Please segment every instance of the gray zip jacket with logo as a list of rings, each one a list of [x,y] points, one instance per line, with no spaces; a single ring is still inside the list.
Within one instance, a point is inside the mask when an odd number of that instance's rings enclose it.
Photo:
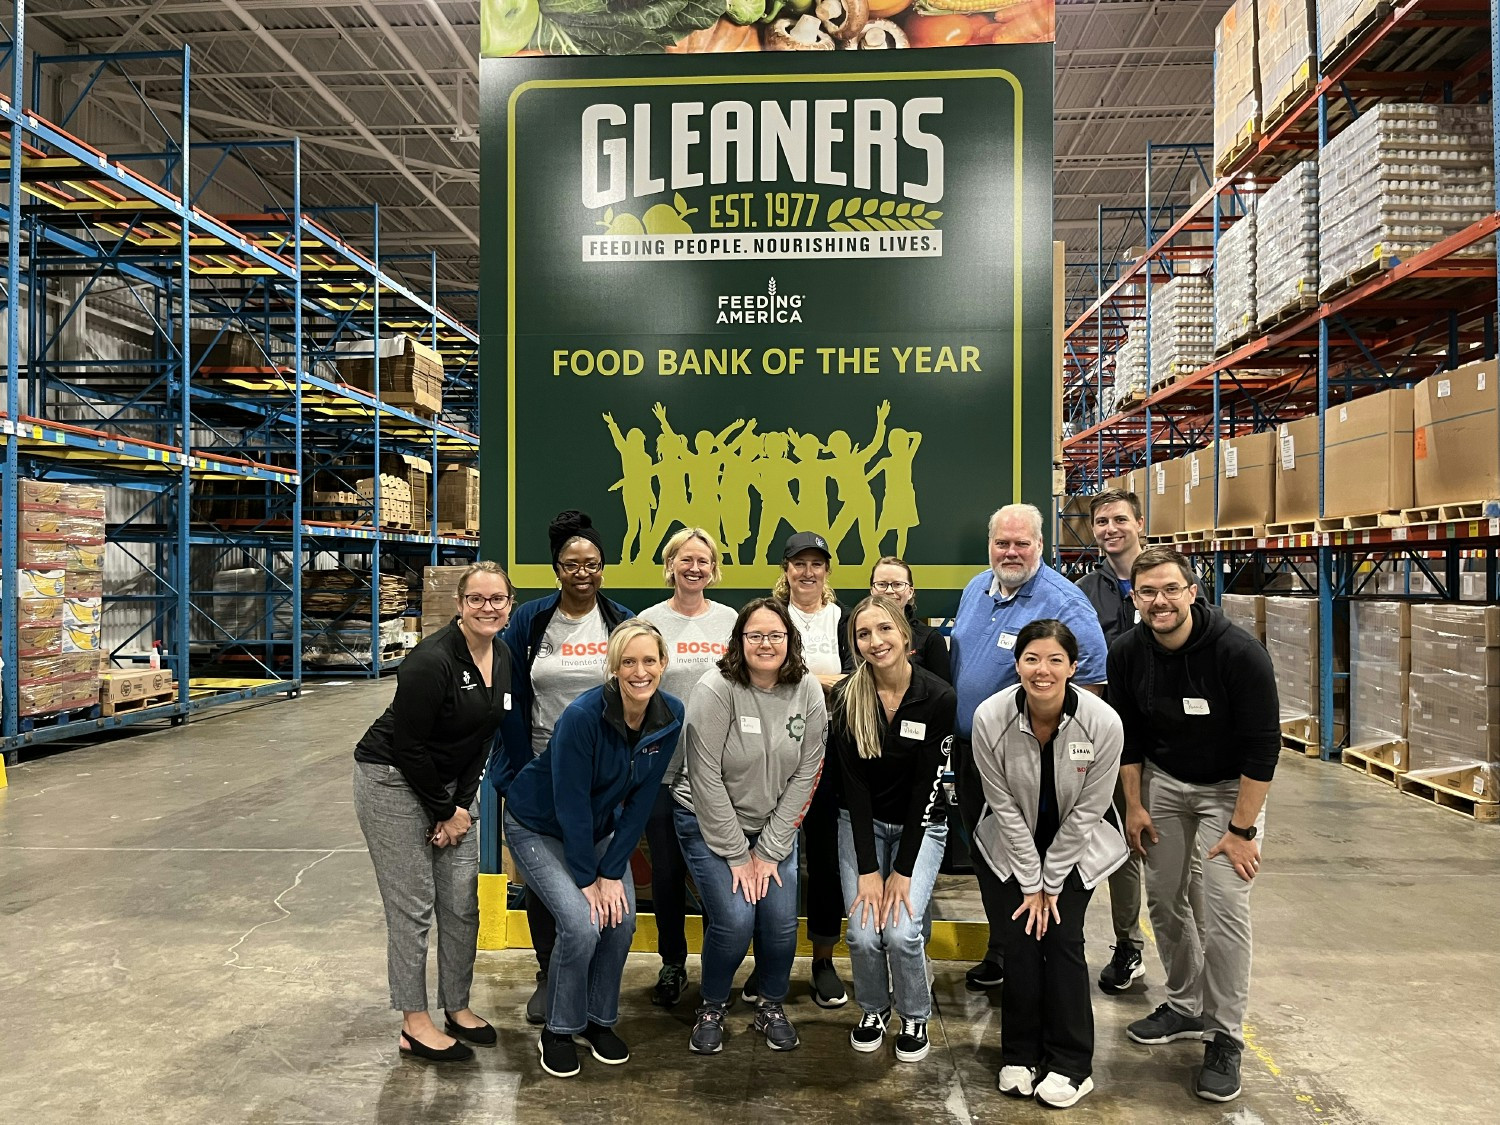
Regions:
[[[1038,853],[1034,837],[1038,817],[1041,777],[1041,746],[1028,721],[1022,687],[1003,690],[984,701],[975,712],[972,747],[986,802],[973,836],[982,858],[1002,880],[1015,877],[1023,893],[1059,894],[1068,875],[1076,868],[1085,888],[1092,889],[1126,861],[1128,852],[1122,832],[1106,818],[1117,780],[1123,743],[1122,725],[1116,712],[1096,695],[1068,686],[1061,723],[1052,742],[1059,828],[1043,859]]]

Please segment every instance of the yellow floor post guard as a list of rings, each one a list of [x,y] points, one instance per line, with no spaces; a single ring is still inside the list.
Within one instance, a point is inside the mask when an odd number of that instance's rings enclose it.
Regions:
[[[507,902],[508,878],[503,874],[479,874],[479,897],[481,916],[478,949],[491,951],[532,947],[525,910],[508,910]],[[986,952],[988,927],[983,921],[934,920],[927,953],[934,960],[981,960]],[[632,951],[637,952],[655,952],[657,944],[654,915],[641,913],[638,917]],[[702,938],[701,918],[691,914],[687,919],[687,937],[690,952],[700,953]],[[811,946],[803,939],[799,944],[798,956],[811,955]],[[836,953],[847,956],[847,949],[841,942]]]

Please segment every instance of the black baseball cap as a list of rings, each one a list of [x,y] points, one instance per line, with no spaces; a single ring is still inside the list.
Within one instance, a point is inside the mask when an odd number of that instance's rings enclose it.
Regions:
[[[788,537],[785,543],[783,553],[783,562],[806,550],[814,550],[823,554],[825,558],[831,561],[831,553],[826,540],[823,536],[810,532],[797,532]]]

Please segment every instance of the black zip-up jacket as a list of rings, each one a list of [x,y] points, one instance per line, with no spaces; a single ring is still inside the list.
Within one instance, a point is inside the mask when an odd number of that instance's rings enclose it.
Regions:
[[[486,688],[456,619],[422,640],[398,667],[397,691],[391,704],[359,740],[354,755],[357,761],[395,766],[436,823],[452,818],[457,807],[468,809],[474,801],[491,742],[512,704],[510,653],[498,635],[494,640],[490,688]]]
[[[1134,627],[1139,620],[1132,599],[1121,591],[1120,584],[1109,562],[1103,559],[1094,569],[1077,580],[1076,585],[1083,591],[1095,610],[1108,647],[1112,647],[1117,640]]]
[[[531,672],[540,643],[561,599],[560,591],[525,603],[516,608],[501,636],[511,655],[511,687],[513,706],[502,727],[503,754],[494,754],[490,771],[491,783],[504,795],[511,780],[532,759],[531,732],[533,695]],[[623,621],[634,616],[633,611],[601,594],[596,595],[601,616],[607,631],[611,631]]]
[[[1147,760],[1179,780],[1191,784],[1212,784],[1244,777],[1271,782],[1280,750],[1279,704],[1271,658],[1255,638],[1225,618],[1217,608],[1196,602],[1191,608],[1193,627],[1186,645],[1174,652],[1162,647],[1144,620],[1110,649],[1107,665],[1111,704],[1120,715],[1124,730],[1123,766]]]
[[[830,751],[838,765],[841,780],[840,803],[849,813],[860,875],[878,872],[873,824],[875,820],[902,826],[901,841],[892,865],[895,872],[910,877],[928,825],[945,821],[947,811],[940,784],[952,749],[957,703],[954,689],[930,671],[914,665],[912,680],[893,718],[884,727],[879,758],[861,758],[855,740],[838,706],[830,727]]]
[[[941,632],[936,628],[916,619],[908,612],[907,619],[913,633],[911,658],[913,665],[933,673],[946,683],[952,684],[951,660],[947,644]]]

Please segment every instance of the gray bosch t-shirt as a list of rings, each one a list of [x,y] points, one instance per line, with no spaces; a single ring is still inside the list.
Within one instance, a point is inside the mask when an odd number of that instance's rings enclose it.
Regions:
[[[661,689],[681,700],[686,705],[694,685],[709,671],[715,668],[718,660],[724,655],[738,615],[734,609],[708,600],[706,613],[691,617],[680,614],[671,608],[670,601],[664,601],[641,612],[639,618],[657,627],[666,643],[668,655],[667,667],[662,679]],[[663,785],[671,785],[684,767],[686,740],[679,740],[677,750],[663,778]]]
[[[585,617],[575,620],[567,617],[559,610],[554,613],[539,645],[531,670],[533,694],[532,721],[532,750],[535,755],[545,750],[556,723],[564,709],[580,695],[604,682],[609,632],[597,605]]]

